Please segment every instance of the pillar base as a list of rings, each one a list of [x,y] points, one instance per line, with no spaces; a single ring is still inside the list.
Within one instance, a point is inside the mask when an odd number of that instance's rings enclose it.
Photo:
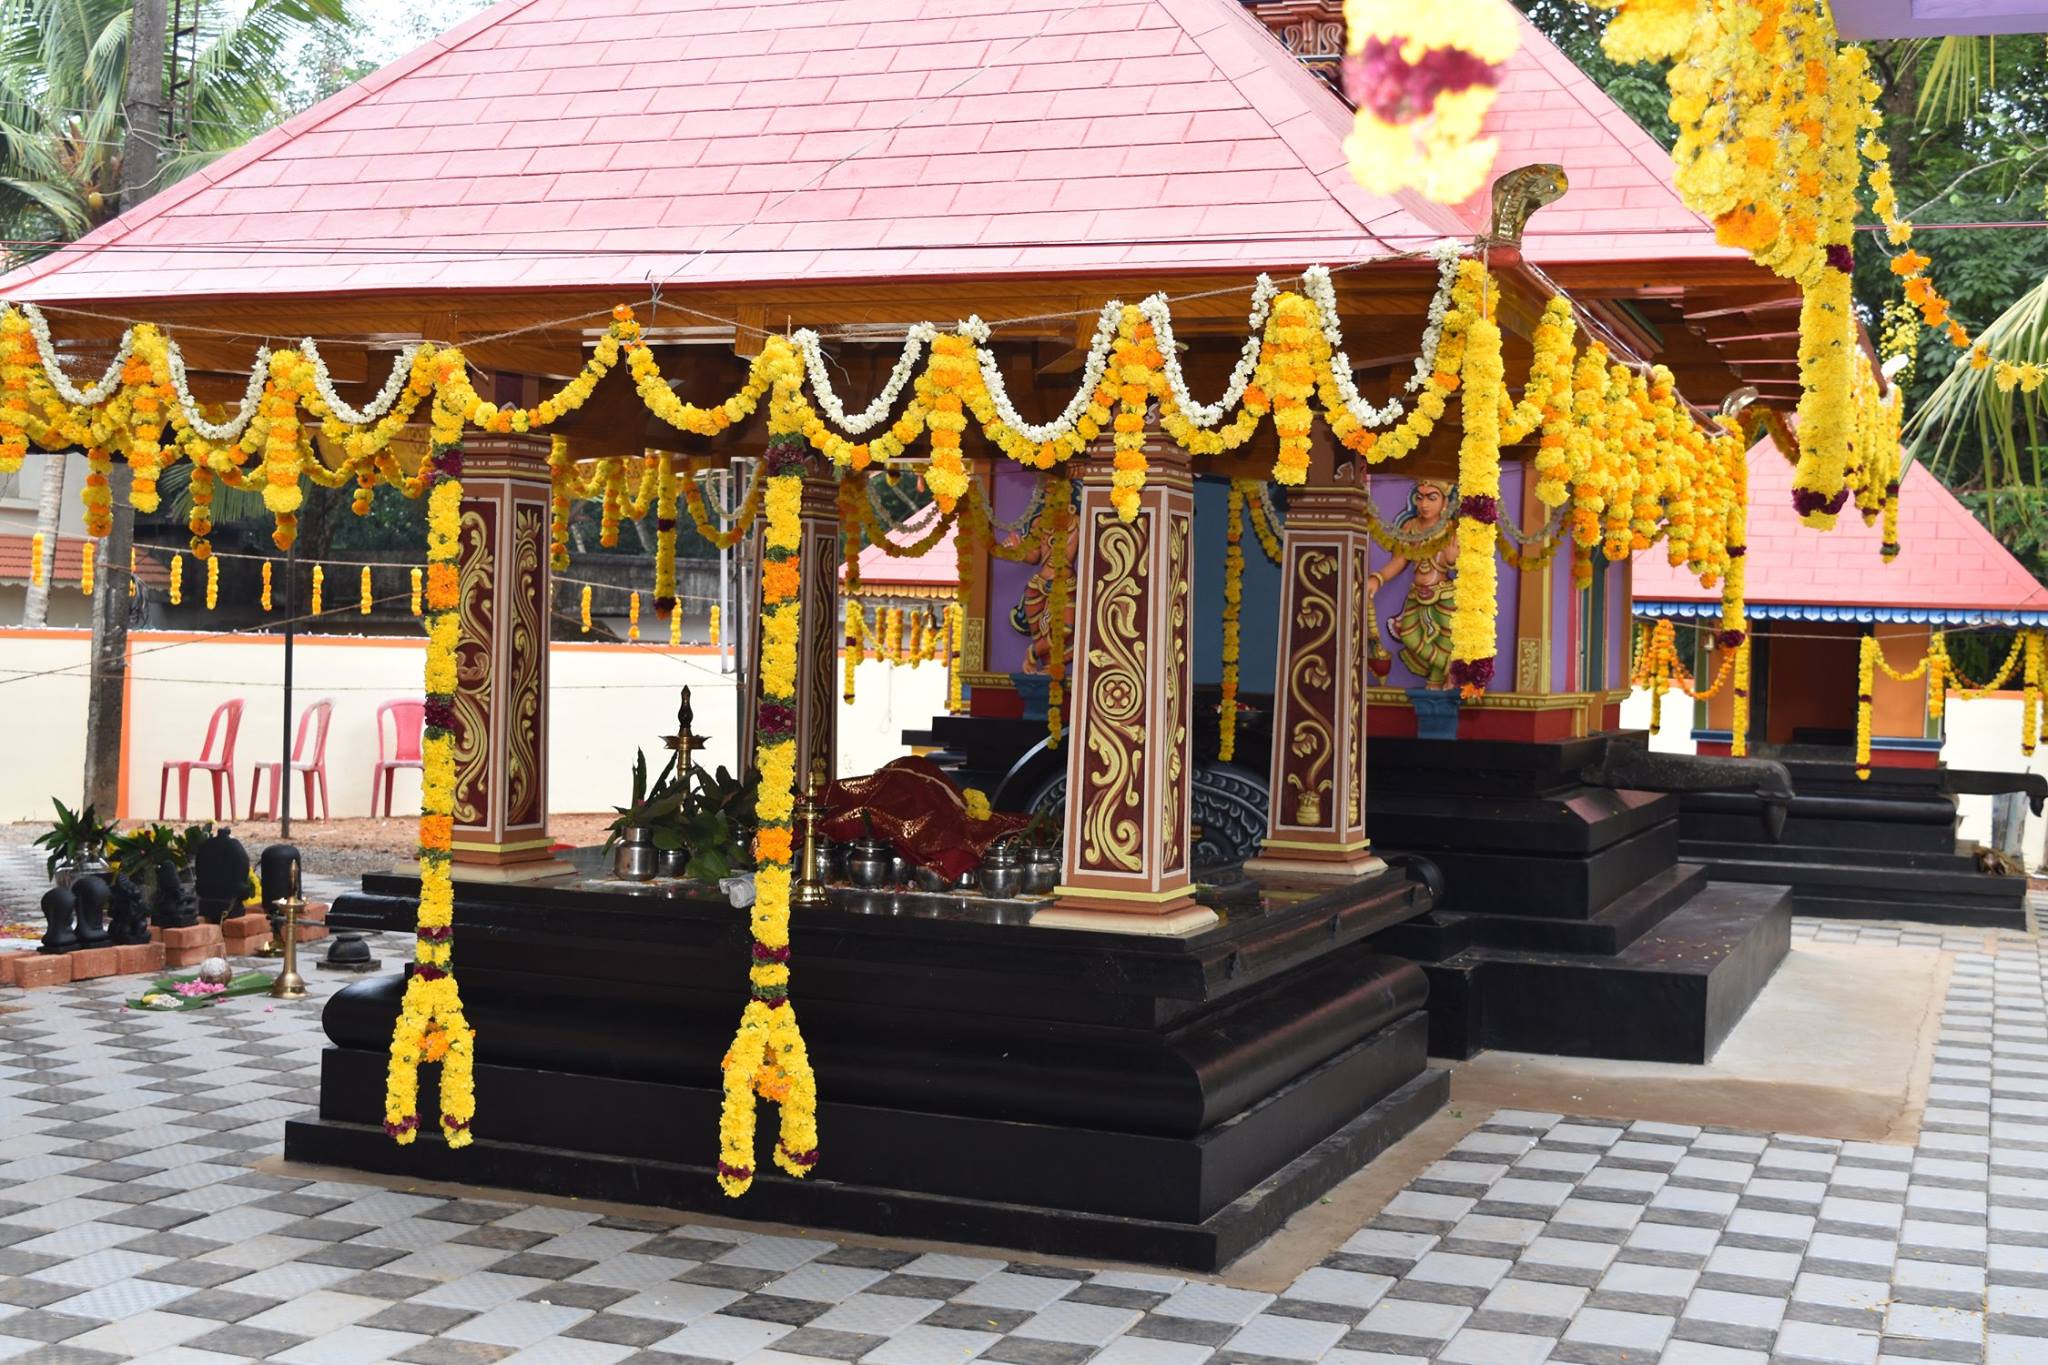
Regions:
[[[578,876],[578,870],[567,861],[549,856],[515,862],[497,863],[472,863],[457,861],[452,864],[452,876],[456,882],[499,884],[515,884]],[[394,866],[394,874],[418,876],[418,860],[406,860]]]
[[[1377,875],[1386,869],[1386,863],[1368,848],[1354,850],[1332,850],[1328,856],[1319,856],[1303,848],[1281,848],[1259,854],[1243,864],[1245,875],[1255,880],[1268,881],[1345,883]]]
[[[1198,933],[1220,922],[1219,916],[1209,908],[1191,902],[1183,906],[1157,913],[1119,911],[1062,904],[1034,913],[1029,923],[1036,928],[1071,929],[1142,936],[1183,937]]]

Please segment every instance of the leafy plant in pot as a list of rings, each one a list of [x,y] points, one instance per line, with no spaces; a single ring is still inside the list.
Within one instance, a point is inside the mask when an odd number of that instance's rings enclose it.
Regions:
[[[111,870],[103,852],[105,844],[114,831],[113,826],[98,819],[95,807],[89,804],[76,812],[53,797],[56,817],[51,828],[33,842],[47,851],[46,870],[58,887],[67,887],[80,876],[104,874]]]
[[[610,825],[604,851],[612,857],[615,874],[625,880],[642,881],[651,879],[656,869],[656,854],[651,837],[654,809],[674,788],[675,758],[672,754],[650,789],[645,751],[637,751],[632,773],[632,794],[628,806],[615,807],[616,817]]]
[[[152,909],[160,911],[173,907],[191,882],[194,853],[213,834],[212,822],[187,826],[183,831],[161,822],[139,827],[112,837],[107,846],[114,866],[123,875],[150,890]]]
[[[650,802],[652,841],[663,857],[664,871],[693,882],[714,882],[753,866],[752,843],[756,825],[754,776],[742,782],[721,766],[713,774],[693,765],[687,790],[680,783],[658,802]]]
[[[1057,887],[1062,870],[1062,862],[1059,849],[1060,827],[1055,814],[1049,810],[1042,810],[1033,814],[1015,841],[1020,845],[1023,868],[1020,889],[1023,893],[1036,895],[1049,894]]]

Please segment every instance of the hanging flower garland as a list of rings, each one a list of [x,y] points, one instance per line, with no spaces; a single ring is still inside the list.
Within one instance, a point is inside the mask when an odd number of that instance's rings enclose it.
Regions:
[[[2031,758],[2035,751],[2043,719],[2043,681],[2048,678],[2048,643],[2039,629],[2023,632],[2022,637],[2025,659],[2022,706],[2022,726],[2021,749],[2023,755]]]
[[[775,1102],[781,1109],[781,1133],[774,1150],[774,1162],[791,1176],[806,1176],[819,1160],[816,1083],[789,995],[790,961],[791,820],[796,783],[795,700],[801,583],[803,452],[794,395],[802,373],[798,359],[778,337],[765,350],[774,388],[771,400],[762,578],[763,610],[756,766],[760,775],[749,997],[734,1040],[725,1056],[717,1179],[726,1195],[738,1197],[754,1180],[756,1096]]]
[[[273,609],[273,597],[272,593],[273,567],[271,561],[265,559],[261,565],[261,582],[260,605],[262,610],[267,613]]]
[[[90,598],[93,594],[95,586],[98,545],[96,541],[88,539],[83,547],[79,585],[81,595]]]
[[[586,583],[580,590],[580,628],[582,634],[589,634],[592,629],[592,605],[593,587]]]
[[[1855,743],[1855,770],[1858,779],[1867,781],[1871,775],[1872,719],[1875,673],[1881,647],[1873,634],[1866,634],[1861,639],[1859,647],[1857,712]]]
[[[1236,744],[1244,561],[1242,538],[1245,515],[1246,490],[1244,480],[1232,480],[1228,490],[1225,528],[1226,544],[1222,638],[1222,673],[1218,716],[1219,726],[1218,760],[1226,762],[1234,761]]]
[[[1497,153],[1497,139],[1480,136],[1482,124],[1494,101],[1503,64],[1517,50],[1517,30],[1511,12],[1486,0],[1451,0],[1423,7],[1391,0],[1346,0],[1345,87],[1358,111],[1345,146],[1354,176],[1369,189],[1385,195],[1411,188],[1438,203],[1459,204],[1480,189]]]
[[[205,607],[209,612],[216,609],[218,600],[220,561],[215,557],[209,557],[205,560],[206,568],[205,595]]]
[[[1493,320],[1482,267],[1474,263],[1464,271],[1460,287],[1476,296],[1466,307],[1474,312],[1462,370],[1464,429],[1459,452],[1458,548],[1449,679],[1467,699],[1481,694],[1492,682],[1496,644],[1498,518],[1500,490],[1500,409],[1504,379],[1500,332]]]
[[[409,570],[409,607],[411,615],[418,617],[423,614],[423,574],[420,568],[414,567]]]
[[[440,1064],[440,1127],[450,1149],[470,1145],[476,1104],[473,1077],[475,1032],[465,1017],[452,963],[453,877],[452,864],[457,669],[461,480],[461,419],[438,403],[433,411],[427,492],[427,546],[425,706],[422,739],[422,812],[419,823],[420,894],[414,971],[408,977],[390,1045],[384,1131],[402,1145],[416,1141],[420,1124],[418,1092],[421,1065]]]
[[[849,595],[845,607],[844,632],[841,651],[843,668],[842,701],[851,704],[856,700],[856,671],[866,649],[866,621],[865,610],[857,599]]]
[[[323,565],[315,564],[312,571],[311,584],[310,615],[317,616],[322,614],[325,572]]]

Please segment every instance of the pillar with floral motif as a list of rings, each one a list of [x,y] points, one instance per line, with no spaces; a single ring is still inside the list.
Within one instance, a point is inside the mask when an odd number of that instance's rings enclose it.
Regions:
[[[1261,855],[1247,865],[1256,874],[1348,880],[1377,871],[1385,865],[1371,852],[1365,826],[1366,712],[1369,675],[1368,600],[1369,545],[1367,491],[1348,477],[1356,467],[1346,465],[1332,484],[1302,486],[1289,492],[1282,546],[1268,829]]]
[[[569,865],[553,857],[547,818],[548,655],[551,605],[549,441],[533,435],[471,435],[464,443],[458,550],[459,575],[453,856],[457,877],[475,880],[526,880],[568,874]]]
[[[1216,915],[1193,901],[1191,806],[1191,650],[1193,485],[1187,456],[1166,439],[1147,440],[1149,472],[1132,521],[1123,521],[1112,503],[1113,453],[1106,437],[1081,467],[1069,734],[1063,870],[1054,905],[1033,917],[1033,925],[1154,934],[1189,934],[1216,922]]]

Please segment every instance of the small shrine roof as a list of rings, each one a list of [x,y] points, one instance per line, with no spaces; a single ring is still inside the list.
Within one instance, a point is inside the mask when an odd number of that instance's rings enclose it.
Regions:
[[[1767,438],[1750,451],[1749,545],[1745,589],[1752,615],[1760,617],[2028,625],[2048,623],[2048,591],[1925,466],[1914,464],[1905,473],[1900,494],[1899,555],[1889,566],[1881,559],[1882,526],[1865,526],[1851,508],[1832,531],[1820,532],[1801,524],[1791,505],[1791,467]],[[1634,558],[1633,593],[1639,614],[1702,615],[1718,611],[1719,589],[1705,589],[1683,569],[1671,569],[1660,546]]]
[[[1344,103],[1235,0],[750,0],[506,0],[1,283],[11,297],[49,301],[627,287],[978,276],[1064,276],[1144,270],[1240,270],[1373,259],[1484,230],[1486,195],[1454,208],[1366,191],[1353,180],[1341,145],[1352,119]],[[1489,124],[1502,141],[1498,169],[1554,160],[1571,176],[1571,194],[1533,219],[1526,248],[1538,263],[1729,256],[1672,190],[1669,157],[1520,15],[1524,35]]]
[[[958,554],[954,528],[950,528],[925,554],[914,557],[894,557],[879,545],[869,544],[858,557],[862,592],[868,596],[952,594],[959,581]],[[935,507],[912,514],[905,522],[890,530],[885,538],[893,545],[903,546],[915,543],[931,530]],[[842,583],[846,574],[842,565],[840,572]]]

